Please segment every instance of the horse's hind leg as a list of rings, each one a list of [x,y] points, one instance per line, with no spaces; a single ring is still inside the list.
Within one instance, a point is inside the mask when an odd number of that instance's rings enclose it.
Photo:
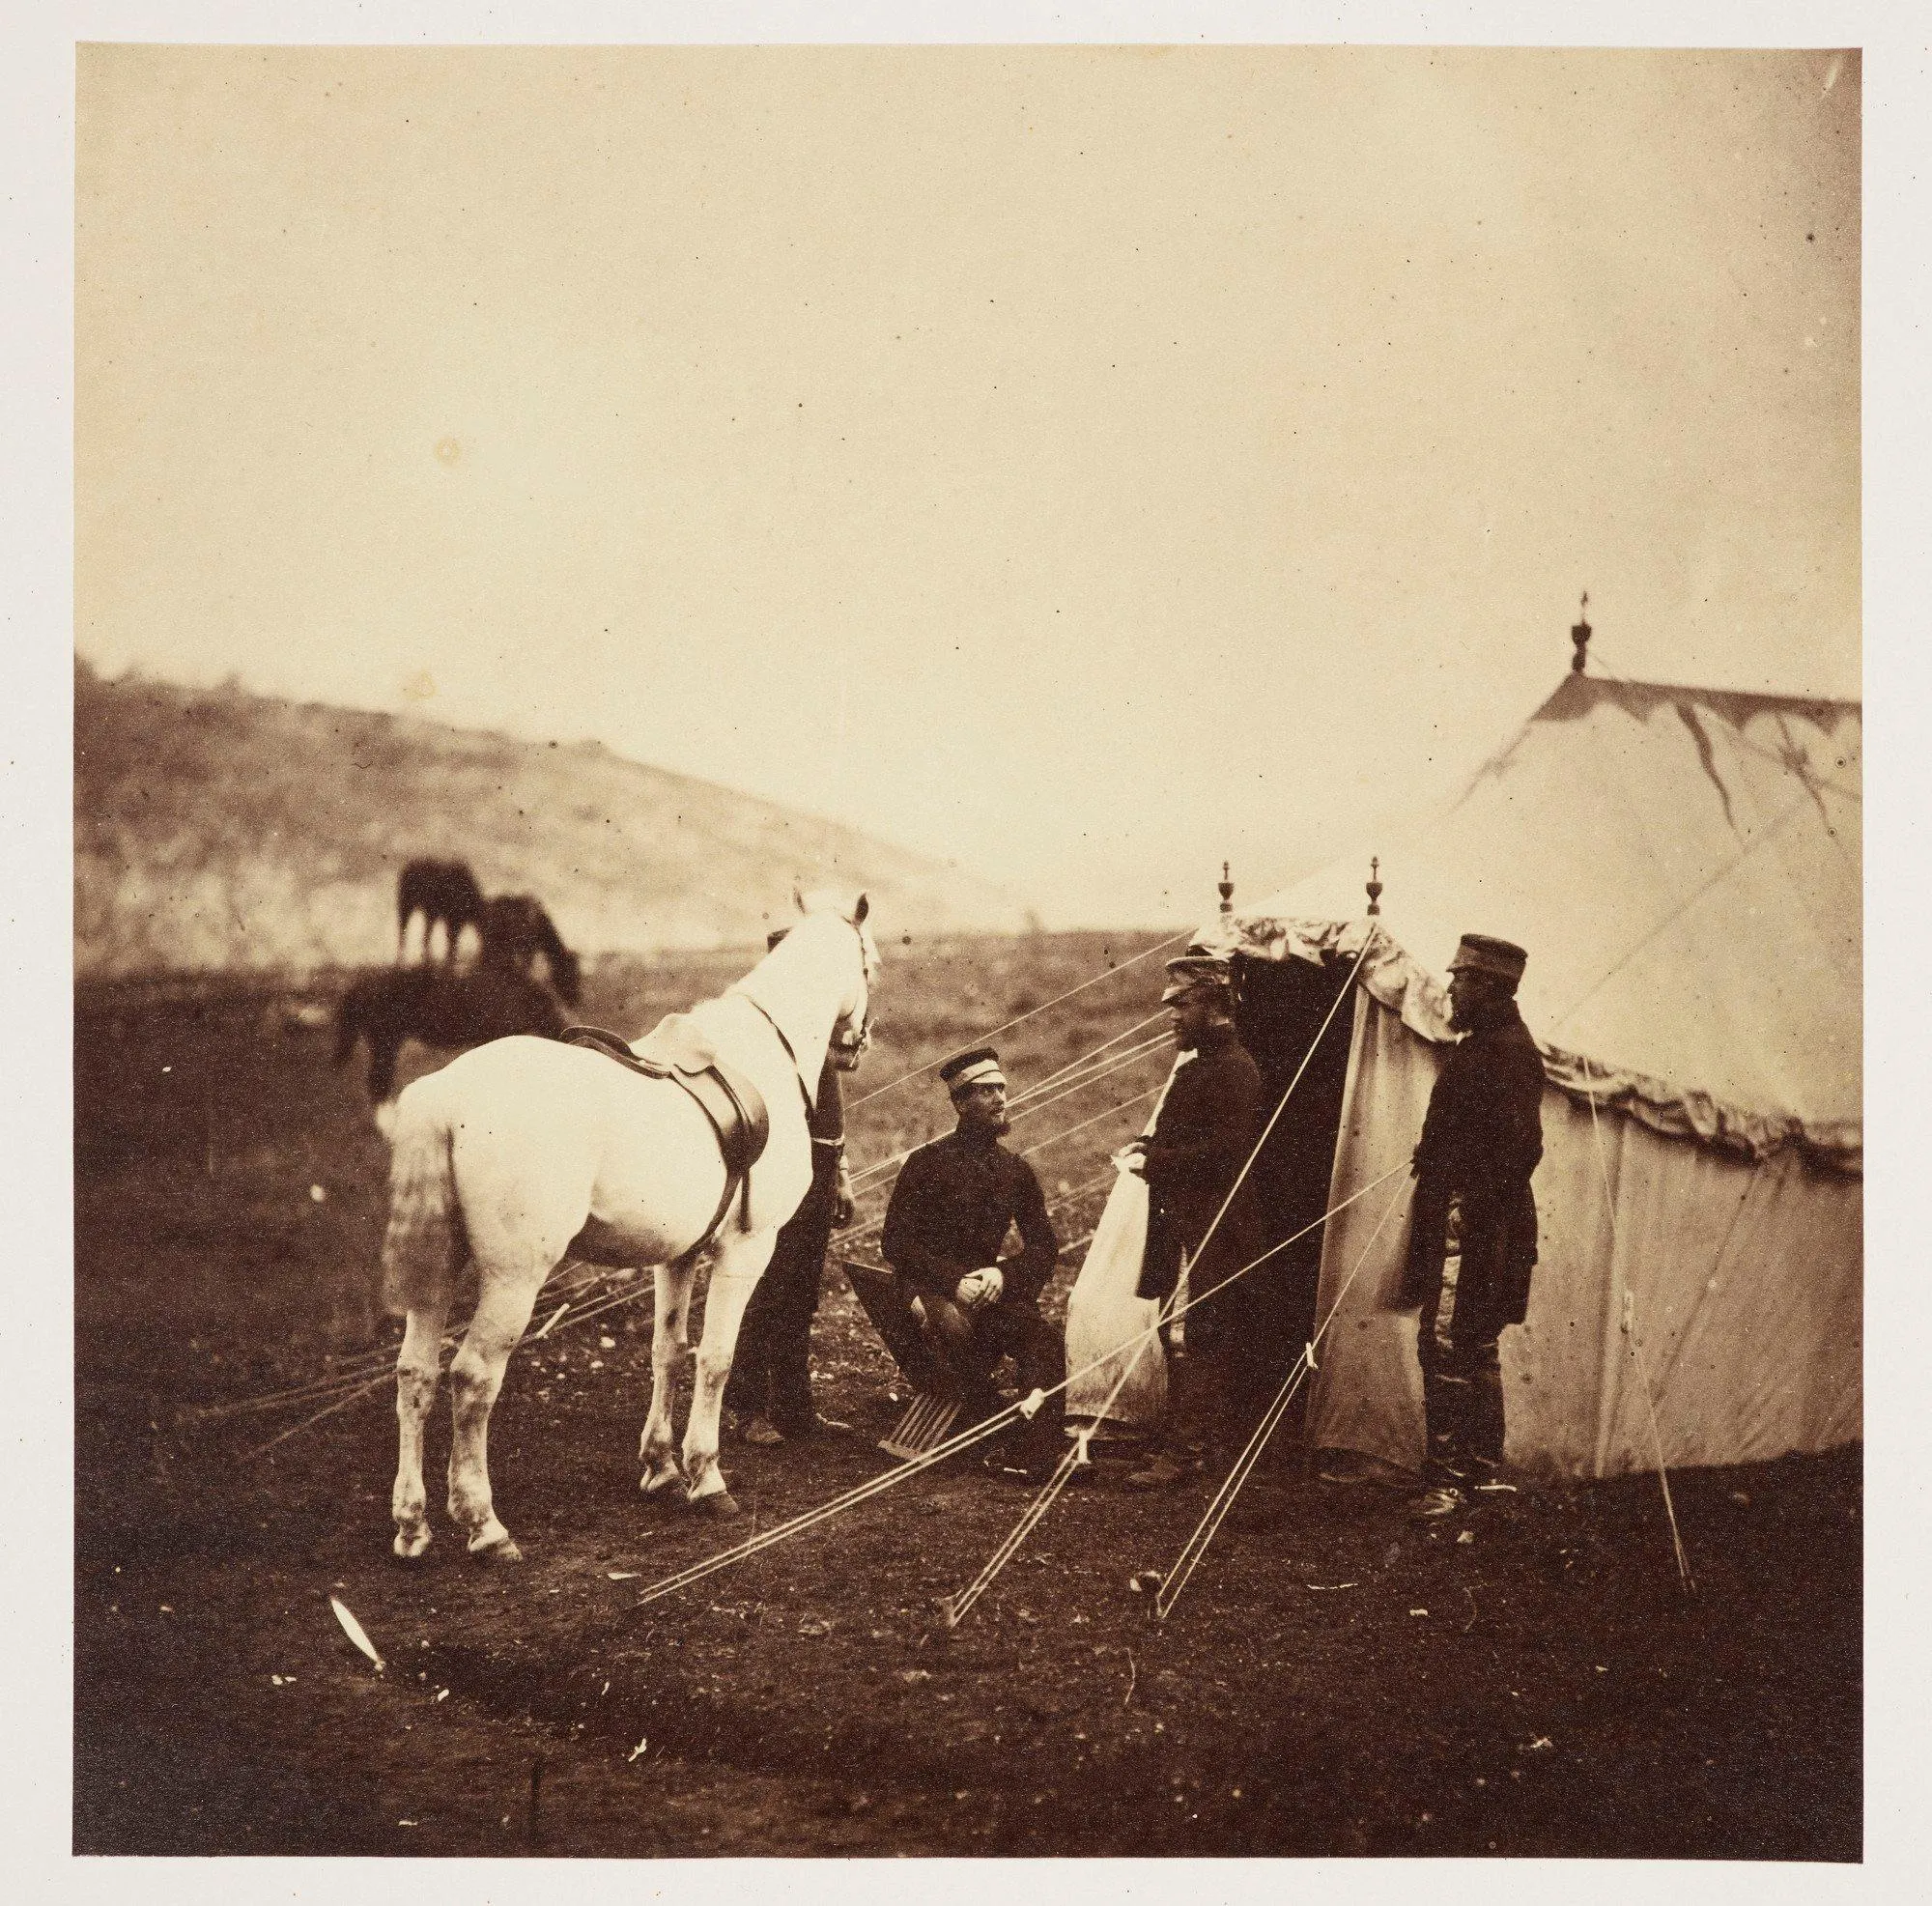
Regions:
[[[449,1464],[447,1510],[452,1520],[468,1532],[468,1553],[489,1560],[522,1561],[522,1551],[495,1513],[487,1462],[487,1432],[491,1410],[499,1392],[510,1355],[526,1327],[543,1276],[498,1280],[482,1275],[476,1311],[450,1366],[453,1430]]]
[[[640,1489],[652,1496],[682,1478],[673,1434],[672,1409],[676,1362],[687,1345],[688,1315],[696,1270],[690,1263],[682,1261],[655,1269],[655,1312],[652,1344],[652,1394],[646,1423],[639,1441]]]
[[[392,1493],[392,1515],[397,1529],[393,1547],[396,1557],[411,1561],[422,1555],[431,1543],[423,1467],[423,1429],[438,1384],[440,1346],[447,1310],[446,1302],[410,1311],[397,1369],[397,1412],[399,1428],[399,1465]]]
[[[726,1518],[738,1512],[718,1464],[722,1406],[743,1313],[769,1258],[775,1239],[768,1232],[747,1239],[735,1239],[720,1251],[714,1263],[705,1307],[704,1329],[696,1361],[693,1400],[683,1446],[690,1503],[708,1514]]]

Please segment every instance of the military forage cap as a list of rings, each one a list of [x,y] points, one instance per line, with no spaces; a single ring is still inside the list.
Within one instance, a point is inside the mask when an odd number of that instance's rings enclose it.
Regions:
[[[997,1053],[991,1046],[981,1046],[957,1055],[945,1062],[940,1068],[940,1077],[953,1094],[973,1086],[987,1083],[1006,1083]]]
[[[1523,949],[1506,941],[1478,934],[1463,934],[1450,965],[1450,971],[1467,970],[1489,975],[1514,985],[1520,981],[1525,968],[1527,955]]]
[[[1229,962],[1216,955],[1192,952],[1165,963],[1170,981],[1161,995],[1160,1004],[1170,1004],[1183,996],[1197,985],[1228,986],[1233,975]]]

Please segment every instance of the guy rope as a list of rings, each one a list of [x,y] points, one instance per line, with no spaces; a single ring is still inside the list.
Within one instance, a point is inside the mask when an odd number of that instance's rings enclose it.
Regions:
[[[1119,1358],[1122,1365],[1114,1384],[1116,1397],[1135,1362],[1165,1323],[1187,1308],[1170,1298],[1152,1323],[1056,1384],[1010,1405],[921,1457],[910,1459],[832,1501],[662,1580],[640,1596],[640,1607],[830,1519],[1002,1430],[1021,1416],[1031,1416],[1044,1399]],[[949,1625],[955,1625],[1024,1542],[1086,1457],[1092,1429],[1080,1432],[1049,1480],[974,1583],[949,1603]],[[1213,1234],[1291,1098],[1344,999],[1351,996],[1352,981],[1376,935],[1373,927],[1281,1099],[1203,1237],[1204,1245]],[[1362,1188],[1233,1273],[1215,1288],[1221,1290],[1325,1224],[1328,1219],[1395,1175],[1393,1171]]]
[[[1154,1607],[1160,1620],[1169,1614],[1293,1400],[1307,1373],[1317,1367],[1316,1351],[1352,1284],[1404,1196],[1413,1188],[1407,1183],[1399,1186],[1323,1319],[1292,1370],[1162,1582]],[[1397,1166],[1375,1182],[1381,1183],[1405,1167]]]
[[[1018,1014],[980,1037],[987,1041],[1090,988],[1191,937],[1191,931],[1178,933],[1094,976],[1037,1007]],[[908,1071],[854,1100],[848,1110],[854,1109],[933,1070],[945,1061],[942,1057]]]
[[[949,1606],[949,1626],[955,1626],[1020,1547],[1065,1487],[1074,1469],[1087,1461],[1092,1426],[1077,1434],[1072,1446],[980,1573]],[[1196,1260],[1215,1233],[1285,1111],[1345,999],[1352,997],[1354,979],[1378,931],[1372,922],[1364,941],[1289,1084],[1195,1248]],[[1131,1356],[1123,1357],[1110,1392],[1095,1416],[1104,1421],[1151,1337],[1178,1313],[1171,1302],[1164,1305],[1154,1324],[1141,1333]],[[1316,1227],[1311,1225],[1214,1286],[1219,1291]],[[1124,1344],[1107,1354],[1119,1357]]]
[[[1582,1062],[1600,1174],[1611,1237],[1612,1276],[1621,1292],[1621,1327],[1628,1338],[1642,1387],[1657,1462],[1657,1470],[1671,1535],[1675,1562],[1684,1594],[1695,1596],[1695,1585],[1674,1509],[1657,1417],[1654,1389],[1642,1352],[1641,1339],[1636,1326],[1634,1296],[1618,1266],[1619,1247],[1615,1201],[1611,1189],[1591,1068],[1586,1057]]]
[[[832,1500],[650,1585],[639,1598],[640,1607],[821,1523],[995,1435],[1035,1410],[1041,1402],[1132,1349],[1143,1348],[1156,1336],[1163,1318],[1060,1381],[1015,1401],[924,1455],[904,1462]],[[1407,1167],[1406,1162],[1344,1199],[1315,1220],[1231,1274],[1217,1289],[1223,1289],[1312,1232]],[[1172,1314],[1182,1315],[1187,1307],[1179,1304]]]

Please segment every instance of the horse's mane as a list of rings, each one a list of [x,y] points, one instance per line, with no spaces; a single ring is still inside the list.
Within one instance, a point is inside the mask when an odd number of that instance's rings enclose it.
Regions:
[[[828,1012],[819,994],[814,967],[821,954],[845,945],[844,934],[856,934],[862,973],[868,994],[877,970],[877,950],[863,921],[851,916],[861,908],[847,909],[831,896],[820,894],[800,899],[803,915],[788,933],[747,975],[726,991],[750,999],[774,1019],[787,1024],[804,1018],[819,1047],[814,1053],[795,1052],[808,1095],[815,1100],[817,1077],[837,1016],[836,1007]]]

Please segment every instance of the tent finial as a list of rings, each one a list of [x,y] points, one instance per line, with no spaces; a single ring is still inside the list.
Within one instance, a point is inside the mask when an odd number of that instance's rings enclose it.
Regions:
[[[1230,864],[1224,861],[1221,880],[1216,884],[1219,896],[1219,912],[1224,916],[1231,914],[1234,884],[1230,876]]]
[[[1372,857],[1371,869],[1371,878],[1365,888],[1369,901],[1367,912],[1369,916],[1377,916],[1380,914],[1379,899],[1384,885],[1378,879],[1378,858]]]
[[[1587,590],[1582,592],[1579,610],[1579,621],[1571,629],[1571,636],[1576,651],[1571,665],[1572,672],[1581,674],[1585,671],[1586,653],[1592,631],[1586,617],[1588,597]]]

